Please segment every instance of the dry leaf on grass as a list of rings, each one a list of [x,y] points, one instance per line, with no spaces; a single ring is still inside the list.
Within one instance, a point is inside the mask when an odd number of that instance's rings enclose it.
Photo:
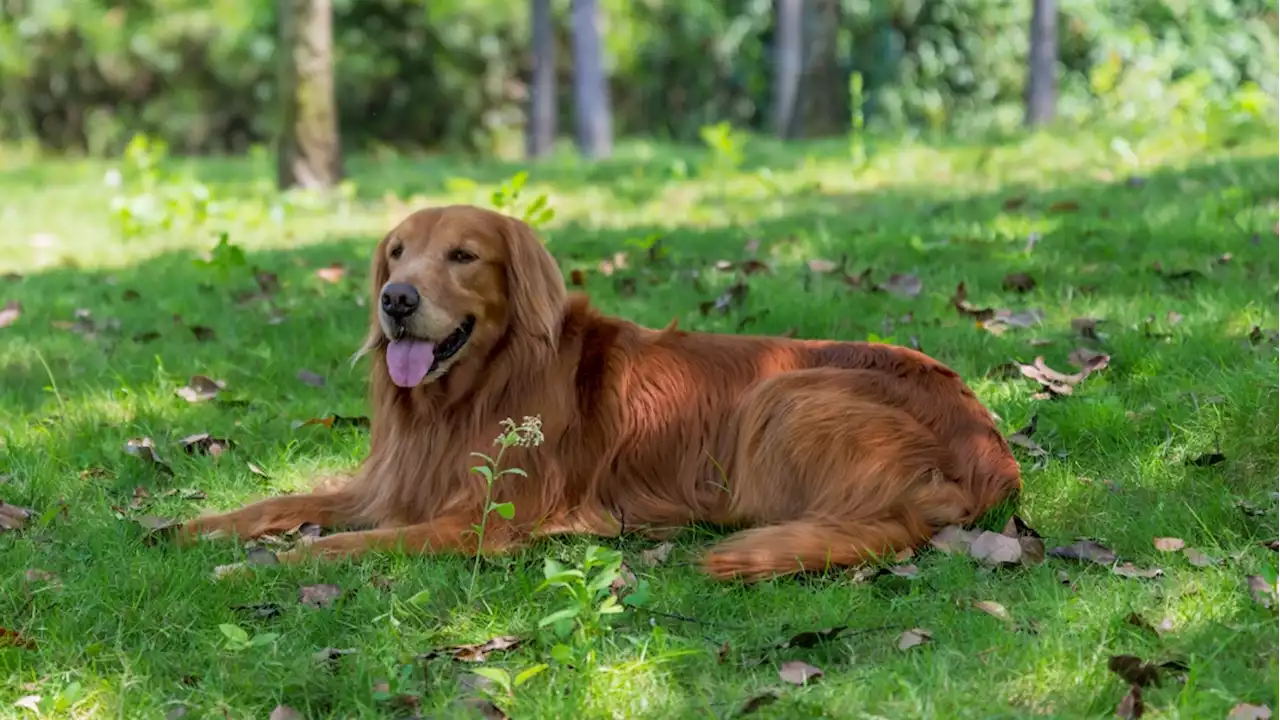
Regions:
[[[29,650],[34,650],[38,647],[35,642],[23,636],[19,632],[2,627],[0,627],[0,647],[10,646],[17,647]]]
[[[888,572],[898,577],[909,579],[915,579],[919,573],[919,568],[914,564],[906,564],[888,567]]]
[[[44,584],[50,586],[58,586],[62,583],[54,573],[38,568],[29,568],[24,573],[24,579],[27,584]]]
[[[1208,555],[1201,551],[1195,548],[1184,548],[1183,554],[1190,564],[1196,567],[1207,567],[1220,564],[1223,561],[1219,558]]]
[[[1231,709],[1227,716],[1227,720],[1271,720],[1273,716],[1271,709],[1265,705],[1256,705],[1245,703],[1239,703]]]
[[[877,289],[882,290],[903,298],[913,298],[918,296],[923,288],[922,280],[917,276],[913,274],[894,273],[884,282],[878,285]]]
[[[27,520],[31,517],[32,511],[26,508],[20,507],[1,501],[0,502],[0,531],[16,531],[24,528]]]
[[[1017,538],[1007,536],[1003,534],[984,531],[975,538],[970,545],[969,554],[975,559],[992,566],[1020,564],[1022,558],[1022,548]]]
[[[1047,556],[1086,562],[1091,562],[1102,565],[1111,565],[1117,558],[1116,554],[1108,548],[1088,539],[1082,539],[1071,545],[1056,547],[1048,551]]]
[[[1185,662],[1178,660],[1171,660],[1160,663],[1149,663],[1136,656],[1130,655],[1117,655],[1109,658],[1108,669],[1132,685],[1143,687],[1160,686],[1162,674],[1173,673],[1179,677],[1189,669]]]
[[[520,637],[507,635],[495,637],[482,643],[458,645],[430,651],[417,656],[421,660],[425,660],[440,657],[448,656],[455,660],[465,662],[483,662],[491,653],[512,649],[520,645],[522,641]]]
[[[207,433],[198,433],[182,438],[178,443],[188,455],[206,455],[217,457],[227,450],[233,448],[234,444],[230,439],[214,437]]]
[[[812,272],[820,274],[825,274],[833,272],[840,267],[836,262],[826,259],[816,258],[808,261],[807,266]]]
[[[738,717],[754,714],[758,710],[777,701],[779,697],[776,692],[768,691],[752,697],[745,701],[738,711]]]
[[[154,443],[150,437],[142,437],[128,440],[123,448],[125,452],[138,458],[151,465],[165,474],[172,475],[174,470],[160,458],[156,451]]]
[[[1277,597],[1277,588],[1262,577],[1257,575],[1251,575],[1246,578],[1250,593],[1255,601],[1267,608],[1272,608]]]
[[[1083,366],[1079,373],[1069,374],[1052,369],[1045,362],[1043,356],[1037,356],[1031,365],[1019,364],[1019,370],[1024,376],[1037,382],[1052,395],[1070,395],[1075,387],[1084,381],[1090,374],[1106,368],[1109,362],[1109,355],[1099,354],[1091,359],[1090,363]]]
[[[1185,543],[1182,539],[1174,537],[1157,537],[1153,539],[1153,544],[1156,549],[1165,552],[1175,552],[1185,548]]]
[[[821,669],[802,661],[793,660],[784,663],[780,666],[778,674],[781,680],[790,684],[802,686],[817,678],[821,677],[824,673]]]
[[[1112,569],[1113,574],[1127,578],[1153,579],[1163,575],[1164,571],[1159,568],[1140,568],[1128,562],[1120,564]]]
[[[335,584],[317,584],[299,586],[299,603],[315,608],[329,608],[343,594],[342,588]]]
[[[193,375],[186,386],[176,389],[175,394],[191,403],[201,402],[214,399],[220,390],[225,389],[225,382],[213,379],[203,375]]]
[[[1002,286],[1005,290],[1023,293],[1028,292],[1036,287],[1036,281],[1032,276],[1025,272],[1014,272],[1006,275],[1002,282]]]
[[[338,284],[345,276],[346,270],[341,263],[335,262],[326,267],[319,268],[315,271],[315,275],[320,279],[331,284]]]
[[[302,382],[317,388],[322,387],[326,384],[326,379],[323,375],[304,369],[300,369],[297,374],[297,378]]]
[[[14,324],[20,318],[22,307],[20,302],[11,300],[6,302],[4,306],[0,309],[0,328],[6,328]]]
[[[931,631],[921,628],[913,628],[902,633],[897,644],[898,649],[904,651],[931,641],[932,637]]]
[[[1004,621],[1010,621],[1011,617],[1008,611],[1002,604],[992,601],[978,601],[974,603],[974,608]]]
[[[1103,362],[1108,358],[1107,354],[1090,348],[1082,347],[1076,347],[1068,356],[1068,363],[1078,368],[1095,367]]]
[[[1135,684],[1130,686],[1129,692],[1122,698],[1117,707],[1114,715],[1121,720],[1134,720],[1143,716],[1144,712],[1144,706],[1142,698],[1142,692],[1140,686]]]
[[[930,538],[930,544],[935,548],[947,554],[968,552],[972,543],[979,535],[978,531],[963,528],[958,525],[950,525],[941,529]]]
[[[279,705],[273,709],[269,716],[269,720],[303,720],[304,716],[299,712],[291,707],[286,705]]]
[[[673,544],[669,542],[664,542],[652,548],[641,551],[640,556],[642,563],[650,568],[664,563],[674,548]]]

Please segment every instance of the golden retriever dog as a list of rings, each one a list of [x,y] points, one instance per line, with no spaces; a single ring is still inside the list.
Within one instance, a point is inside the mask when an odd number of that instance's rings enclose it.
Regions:
[[[350,481],[338,489],[270,498],[229,513],[194,518],[179,529],[185,542],[207,534],[250,538],[311,523],[366,529],[330,534],[279,556],[284,563],[319,556],[354,557],[371,550],[399,548],[409,553],[505,552],[553,532],[616,536],[626,531],[656,532],[697,521],[739,530],[704,554],[701,567],[714,578],[751,580],[860,563],[918,545],[946,524],[970,522],[1021,486],[1020,469],[987,409],[954,371],[918,351],[884,344],[757,337],[650,329],[596,312],[584,296],[568,296],[559,267],[529,226],[501,214],[468,205],[415,211],[378,243],[372,262],[370,327],[361,353],[372,356],[370,454]],[[474,528],[484,514],[485,481],[473,472],[473,450],[491,453],[503,419],[541,416],[543,443],[508,449],[504,463],[527,472],[498,479],[493,501],[514,504],[514,519],[489,514],[482,549]]]

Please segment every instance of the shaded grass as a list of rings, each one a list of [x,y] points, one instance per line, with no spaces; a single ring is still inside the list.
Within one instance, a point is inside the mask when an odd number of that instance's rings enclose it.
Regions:
[[[308,209],[256,193],[251,161],[174,162],[209,183],[228,208],[210,227],[121,240],[109,230],[102,164],[52,162],[7,172],[1,270],[24,274],[0,282],[0,301],[21,300],[22,316],[0,332],[1,498],[40,514],[23,533],[0,533],[0,624],[34,640],[36,650],[0,646],[0,709],[37,694],[55,716],[161,717],[180,702],[195,716],[263,717],[279,702],[313,717],[388,716],[397,711],[373,689],[416,697],[424,716],[448,706],[468,668],[415,654],[511,632],[530,638],[523,647],[487,661],[512,670],[552,662],[504,705],[514,717],[724,717],[763,688],[782,688],[775,671],[785,659],[803,659],[827,671],[817,684],[787,691],[759,717],[1108,717],[1126,688],[1105,666],[1110,654],[1187,658],[1188,681],[1147,690],[1148,717],[1221,717],[1238,701],[1277,705],[1277,616],[1249,598],[1245,575],[1276,576],[1276,555],[1256,544],[1276,536],[1277,400],[1277,273],[1276,143],[1269,139],[1227,150],[1169,143],[1152,148],[1144,167],[1118,170],[1102,137],[1037,137],[990,147],[884,147],[862,173],[849,169],[837,144],[757,145],[769,168],[714,174],[705,152],[632,143],[615,162],[587,170],[564,157],[531,171],[529,192],[548,191],[558,216],[546,234],[566,273],[577,269],[600,307],[650,325],[717,331],[914,342],[960,371],[1011,432],[1037,414],[1044,468],[1023,457],[1026,485],[1018,512],[1053,545],[1089,535],[1141,567],[1159,565],[1166,575],[1147,582],[1054,560],[1030,569],[991,571],[961,557],[923,553],[915,580],[887,576],[863,585],[837,574],[742,586],[707,582],[696,571],[697,556],[716,535],[697,527],[684,532],[668,562],[651,569],[638,562],[644,540],[609,541],[652,589],[651,610],[623,615],[589,667],[569,669],[548,660],[549,636],[535,626],[559,601],[537,589],[544,555],[575,561],[587,541],[560,539],[483,563],[478,601],[467,603],[468,560],[386,554],[355,563],[275,568],[214,582],[210,570],[244,555],[225,543],[183,550],[145,543],[143,530],[114,512],[182,517],[312,485],[317,476],[354,468],[368,447],[363,430],[291,425],[297,419],[366,413],[365,366],[346,365],[363,329],[367,254],[404,207],[384,194],[481,203],[509,167],[465,167],[448,158],[356,160],[351,199]],[[1111,353],[1111,365],[1063,400],[1036,400],[1034,384],[991,371],[1039,355],[1060,370],[1079,344]],[[962,280],[974,305],[1044,311],[1043,324],[995,335],[955,313],[949,299]],[[916,273],[924,289],[915,299],[865,291],[806,266],[817,258],[846,261],[850,274]],[[723,315],[700,311],[738,280],[715,262],[742,260],[755,239],[774,272],[751,275],[745,300]],[[192,263],[221,230],[246,251],[248,265],[224,280]],[[1152,548],[1154,536],[1176,536],[1225,562],[1203,569]],[[236,447],[217,459],[183,454],[176,441],[196,431],[234,439]],[[173,394],[194,373],[227,381],[219,401],[190,405]],[[175,475],[164,475],[120,450],[127,438],[151,436]],[[834,642],[808,649],[772,647],[797,632],[839,625],[854,629]],[[349,591],[330,609],[298,605],[298,586],[334,582]],[[220,623],[280,636],[259,650],[229,651]],[[249,267],[274,272],[281,285],[268,302],[235,298],[257,288]],[[931,629],[933,642],[902,653],[896,636],[912,626]],[[1029,272],[1038,285],[1025,295],[1002,289],[1001,279],[1014,270]],[[92,311],[94,337],[56,328],[82,308]],[[1101,317],[1099,341],[1083,341],[1070,328],[1074,317]],[[1160,637],[1125,622],[1131,611],[1175,628]],[[329,671],[312,656],[325,647],[355,648]],[[1004,604],[1011,624],[972,609],[980,599]],[[264,620],[233,607],[276,602],[280,614]],[[336,285],[313,274],[334,261],[348,269]],[[167,488],[202,489],[204,501],[159,496]],[[627,266],[605,275],[599,261],[628,251]],[[33,567],[56,574],[57,587],[23,577]],[[300,368],[326,376],[320,389],[297,380]],[[1227,459],[1209,468],[1186,461],[1214,451]],[[128,508],[137,486],[154,496],[145,508]],[[635,243],[656,237],[662,242],[654,258]],[[216,338],[202,343],[188,328],[211,327]]]

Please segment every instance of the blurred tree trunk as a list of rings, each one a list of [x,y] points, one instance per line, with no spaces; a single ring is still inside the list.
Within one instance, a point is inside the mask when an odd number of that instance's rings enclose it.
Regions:
[[[556,130],[557,110],[555,57],[556,51],[551,4],[551,0],[531,0],[532,52],[532,75],[529,91],[530,100],[526,149],[527,156],[532,159],[541,157],[550,153],[553,147]]]
[[[281,188],[300,187],[310,189],[328,188],[338,184],[343,174],[333,77],[332,48],[332,10],[330,0],[279,0],[279,89],[282,106],[277,151],[278,184]]]
[[[840,0],[804,0],[803,27],[804,62],[798,97],[799,108],[793,119],[799,123],[792,136],[819,137],[842,133],[848,130],[848,117],[845,100],[848,93],[845,75],[840,67],[838,41],[840,26]]]
[[[576,114],[576,135],[580,152],[589,158],[599,159],[611,156],[613,135],[609,92],[603,64],[603,56],[598,26],[597,0],[572,0],[572,27],[574,71],[574,90]]]
[[[1057,26],[1057,0],[1032,0],[1033,8],[1029,39],[1028,78],[1026,96],[1026,125],[1033,126],[1047,124],[1055,118],[1058,93],[1056,71],[1058,57]]]
[[[779,137],[790,138],[795,128],[795,120],[799,87],[804,61],[803,38],[803,11],[804,0],[775,0],[774,110],[774,131]]]

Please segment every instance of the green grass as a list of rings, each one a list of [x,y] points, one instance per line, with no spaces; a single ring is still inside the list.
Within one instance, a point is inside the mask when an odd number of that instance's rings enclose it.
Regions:
[[[1179,139],[1139,146],[1140,165],[1122,167],[1104,135],[1042,136],[983,146],[875,145],[867,168],[851,171],[845,141],[784,146],[753,138],[745,165],[715,173],[706,152],[628,142],[611,163],[590,167],[565,154],[531,170],[527,193],[546,192],[557,214],[545,233],[567,276],[578,269],[600,307],[646,324],[699,330],[914,342],[964,374],[1010,434],[1036,416],[1044,464],[1021,452],[1026,484],[1018,512],[1053,547],[1086,535],[1164,576],[1146,581],[1052,558],[1037,567],[991,570],[964,556],[921,552],[918,576],[854,583],[846,573],[745,585],[709,583],[696,570],[697,556],[715,537],[695,528],[680,534],[669,560],[653,568],[640,562],[644,539],[605,540],[650,587],[649,609],[617,615],[589,661],[569,669],[549,657],[553,640],[536,622],[562,603],[552,592],[537,592],[545,556],[576,563],[589,540],[564,538],[482,563],[475,600],[468,603],[471,561],[385,554],[354,562],[271,569],[213,580],[213,567],[243,559],[244,550],[223,542],[187,549],[148,543],[134,516],[186,517],[284,491],[306,490],[319,476],[354,469],[368,448],[366,430],[292,425],[300,419],[366,415],[366,364],[347,366],[364,330],[367,260],[377,238],[412,205],[443,200],[480,202],[517,168],[436,158],[353,158],[347,198],[312,207],[284,202],[257,186],[270,170],[262,160],[230,159],[168,163],[205,181],[222,205],[214,222],[122,238],[112,230],[104,163],[13,158],[1,176],[0,272],[0,302],[21,301],[21,317],[0,332],[0,500],[36,510],[24,531],[0,533],[0,625],[34,642],[33,649],[0,643],[0,717],[36,716],[13,703],[35,694],[48,717],[163,717],[181,704],[189,717],[264,718],[279,703],[313,718],[407,715],[374,689],[415,697],[423,716],[448,709],[473,665],[416,654],[511,633],[526,641],[485,661],[512,671],[550,663],[501,705],[514,717],[728,717],[748,698],[774,687],[782,696],[755,717],[1109,718],[1128,687],[1106,668],[1112,654],[1187,661],[1187,680],[1146,689],[1147,718],[1222,718],[1238,701],[1277,706],[1277,614],[1251,599],[1246,576],[1276,580],[1277,554],[1258,545],[1277,536],[1277,148],[1273,133],[1225,150]],[[999,373],[1001,364],[1043,357],[1059,370],[1079,345],[1109,352],[1111,364],[1061,400],[1037,399],[1033,382]],[[1041,325],[994,334],[958,315],[949,300],[962,280],[975,306],[1044,311]],[[898,272],[918,275],[923,289],[914,299],[851,287],[837,273],[811,273],[808,261],[845,259],[851,276],[869,268],[873,285]],[[699,310],[736,282],[717,262],[742,260],[754,244],[773,272],[751,274],[746,298],[724,315]],[[194,262],[224,229],[247,261],[224,276]],[[1152,546],[1154,536],[1174,536],[1224,562],[1203,569]],[[174,394],[195,373],[226,381],[218,400],[191,404]],[[184,454],[177,441],[203,431],[236,443],[219,457]],[[798,632],[843,625],[852,631],[813,648],[770,649]],[[796,658],[823,668],[825,677],[802,688],[784,685],[777,667]],[[347,592],[329,609],[298,603],[299,586],[332,582]],[[122,451],[129,438],[152,437],[172,477]],[[230,648],[221,624],[278,636],[255,649]],[[266,301],[237,298],[256,289],[252,268],[277,274],[280,288]],[[897,637],[915,626],[931,630],[933,642],[900,652]],[[1098,341],[1081,339],[1070,326],[1076,317],[1101,318]],[[1008,272],[1028,272],[1037,282],[1026,294],[1001,288]],[[1126,622],[1131,613],[1173,626],[1161,636]],[[91,336],[63,328],[86,308],[97,328]],[[355,649],[328,668],[312,657],[321,648]],[[972,608],[985,599],[1007,607],[1009,623]],[[235,607],[275,602],[280,613],[266,619]],[[606,276],[600,261],[627,251],[626,267]],[[347,271],[335,284],[314,271],[336,261]],[[161,495],[169,488],[203,490],[206,500]],[[1205,468],[1186,461],[1215,451],[1226,460]],[[303,368],[327,377],[318,389],[296,378]],[[56,575],[57,585],[26,576],[33,567]],[[187,328],[198,324],[216,335],[203,343]],[[131,509],[138,486],[152,498]]]

